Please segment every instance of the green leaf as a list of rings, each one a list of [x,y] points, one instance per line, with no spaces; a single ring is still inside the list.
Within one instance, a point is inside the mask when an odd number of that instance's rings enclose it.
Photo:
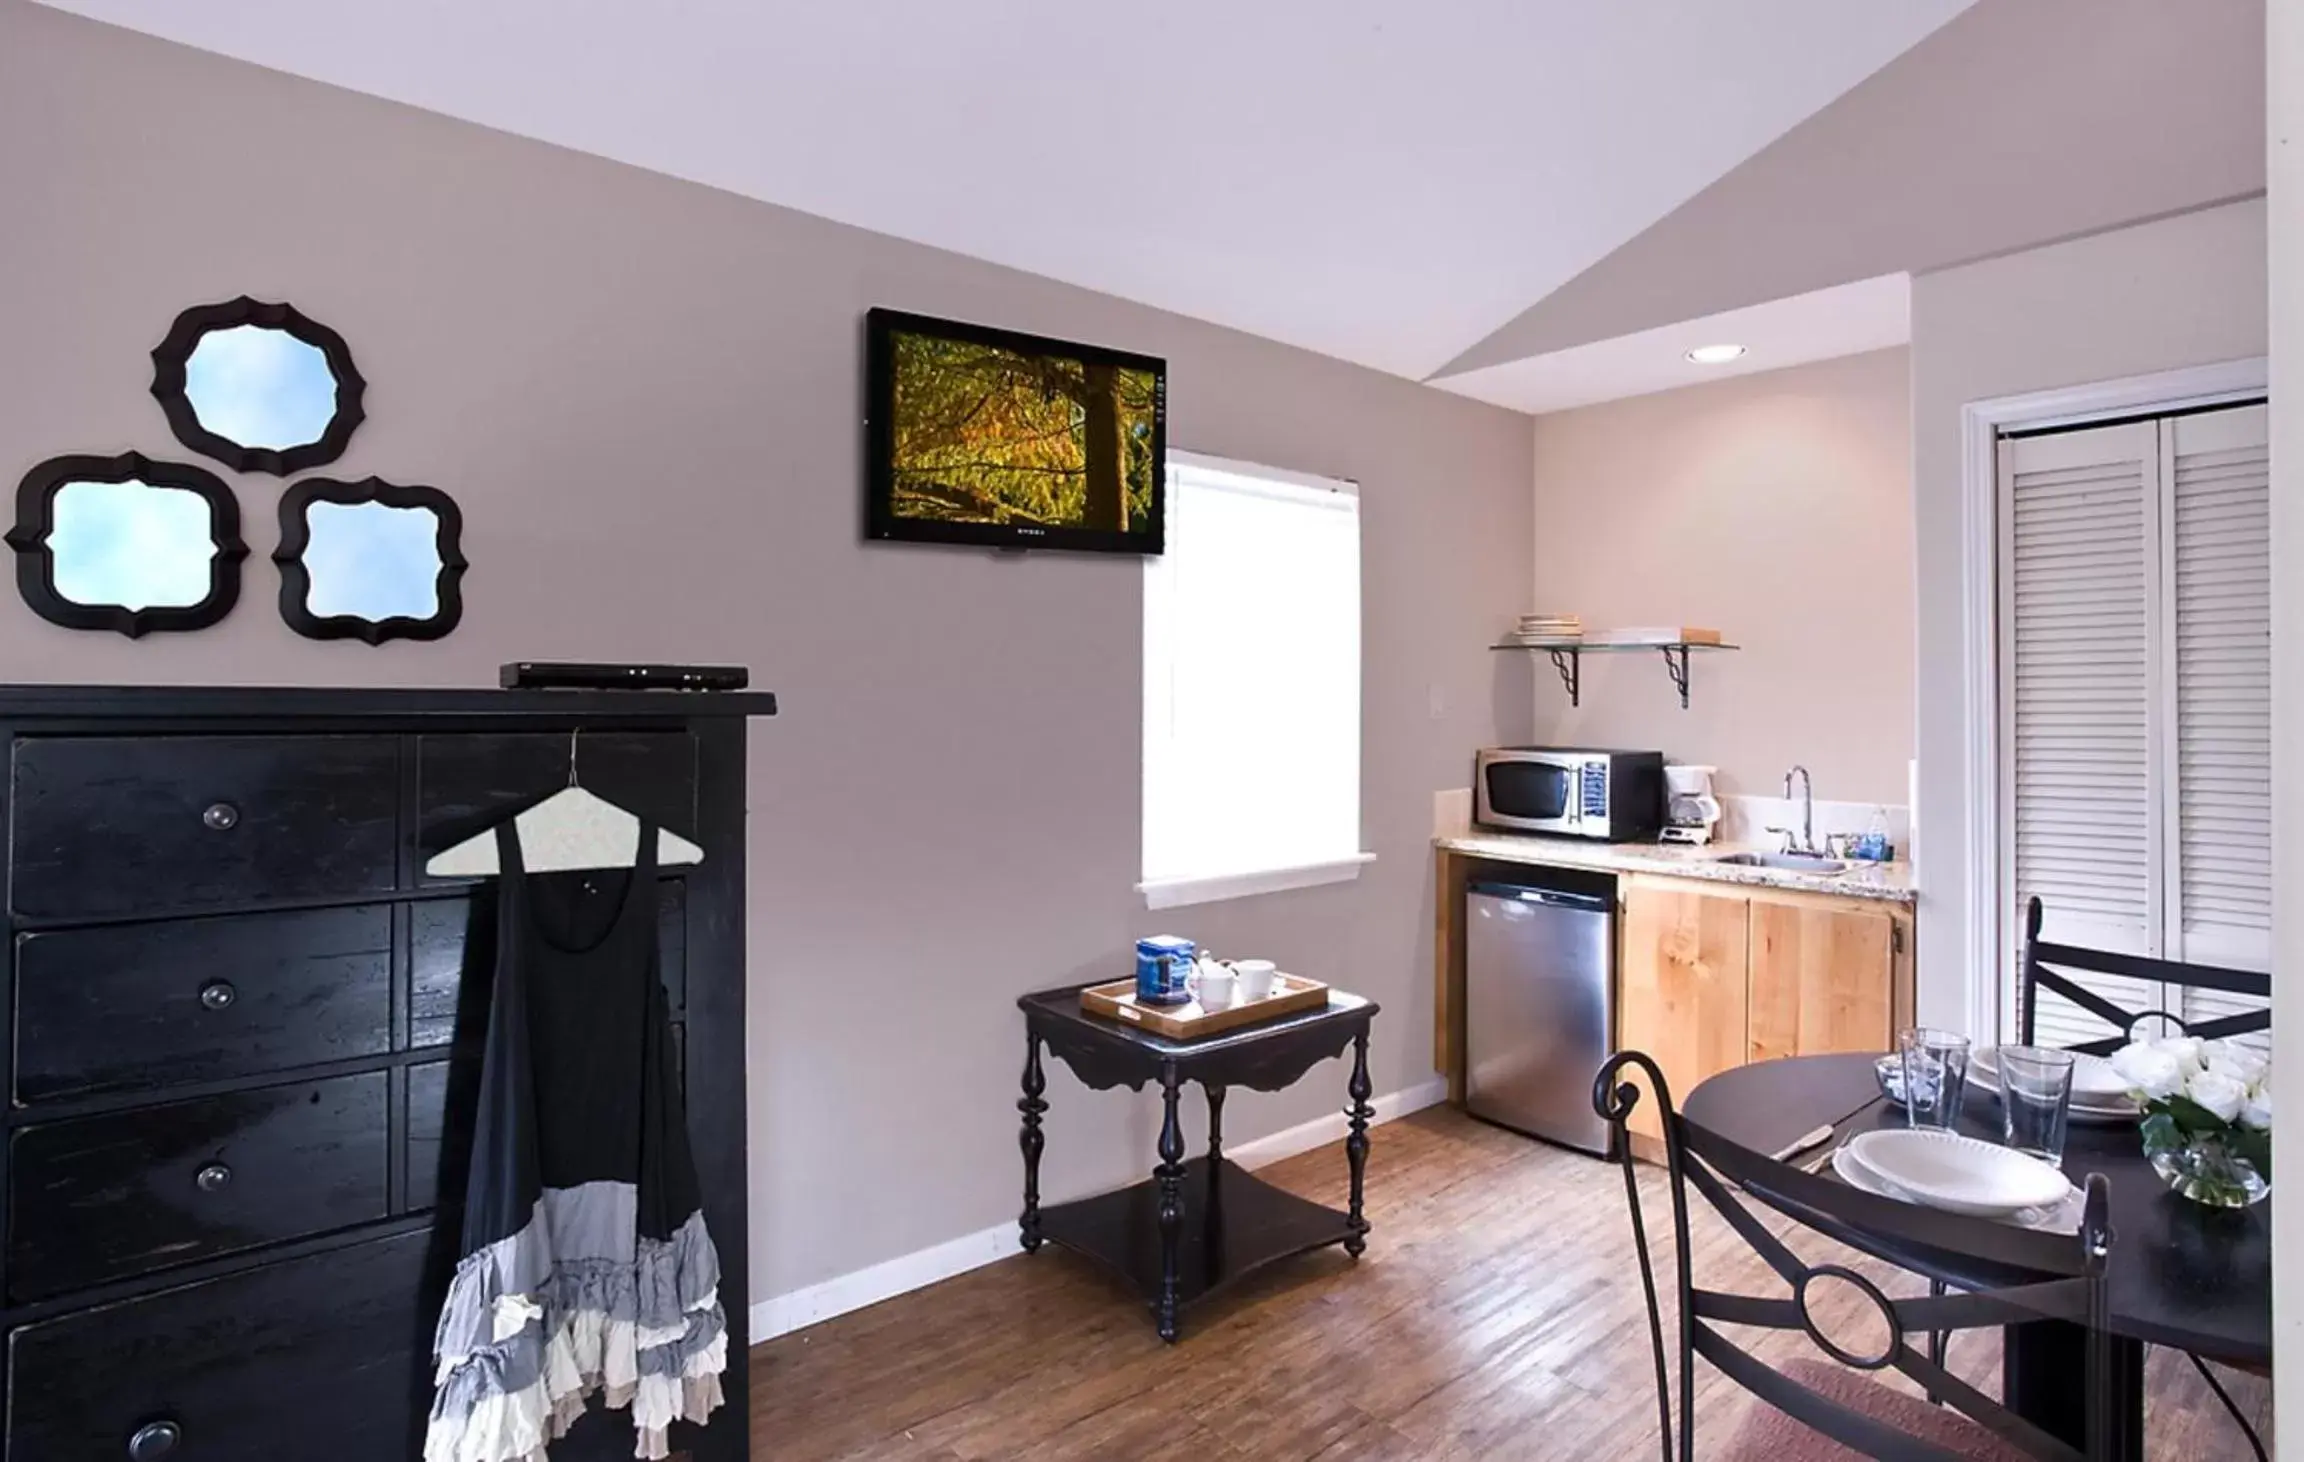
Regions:
[[[2226,1132],[2231,1125],[2206,1108],[2182,1095],[2172,1095],[2165,1099],[2166,1110],[2178,1126],[2188,1133],[2215,1134]]]

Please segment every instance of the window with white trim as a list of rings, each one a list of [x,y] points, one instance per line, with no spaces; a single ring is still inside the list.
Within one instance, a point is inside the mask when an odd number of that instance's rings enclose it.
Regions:
[[[1167,485],[1166,552],[1146,562],[1144,616],[1143,891],[1154,908],[1349,879],[1369,857],[1360,851],[1361,639],[1359,498],[1354,484],[1171,451]]]
[[[2015,1031],[2015,954],[2026,899],[2042,898],[2046,940],[2201,964],[2268,970],[2271,938],[2271,787],[2268,415],[2261,404],[2006,439],[2000,444],[2003,761],[2002,873],[2016,937],[2004,953],[2004,1029]],[[2129,1011],[2162,1009],[2190,1023],[2261,1006],[2249,997],[2160,986],[2112,975],[2067,973]],[[2052,992],[2043,993],[2036,1034],[2045,1044],[2075,1044],[2115,1035],[2107,1023]]]

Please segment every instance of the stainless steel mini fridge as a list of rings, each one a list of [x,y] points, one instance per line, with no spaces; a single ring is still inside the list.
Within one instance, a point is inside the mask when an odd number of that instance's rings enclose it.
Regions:
[[[1467,1109],[1474,1115],[1523,1132],[1600,1155],[1610,1153],[1610,1132],[1592,1107],[1592,1081],[1615,1040],[1613,1012],[1614,900],[1603,894],[1533,881],[1525,883],[1474,882],[1467,890],[1465,1008]]]

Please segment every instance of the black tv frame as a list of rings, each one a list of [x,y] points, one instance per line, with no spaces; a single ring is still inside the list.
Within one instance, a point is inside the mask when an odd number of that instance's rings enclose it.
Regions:
[[[1164,359],[1121,350],[875,307],[866,314],[865,385],[865,534],[868,540],[944,543],[1008,549],[1048,549],[1157,557],[1165,550],[1166,405],[1167,365]],[[1154,386],[1150,526],[1142,532],[970,523],[906,517],[893,513],[892,335],[898,331],[973,342],[1029,354],[1049,354],[1154,373]]]

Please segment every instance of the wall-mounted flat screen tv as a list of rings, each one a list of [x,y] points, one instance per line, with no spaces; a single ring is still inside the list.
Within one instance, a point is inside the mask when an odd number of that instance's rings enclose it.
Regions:
[[[1163,552],[1166,363],[1158,358],[875,308],[867,315],[867,536],[879,539],[1150,554]]]

